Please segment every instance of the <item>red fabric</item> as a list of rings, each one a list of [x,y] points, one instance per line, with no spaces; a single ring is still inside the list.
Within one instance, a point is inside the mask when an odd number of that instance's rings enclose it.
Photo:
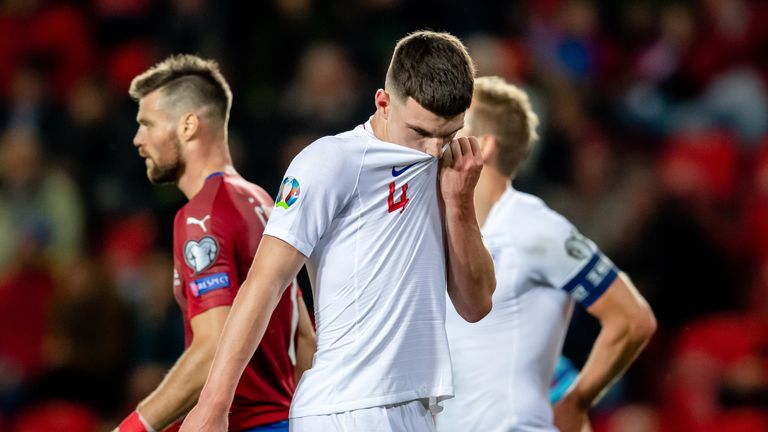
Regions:
[[[174,225],[174,262],[175,270],[174,293],[184,315],[186,344],[190,344],[193,338],[190,320],[197,315],[217,306],[231,305],[241,284],[246,277],[264,230],[264,222],[274,203],[265,191],[235,175],[217,175],[206,180],[202,190],[177,212]],[[229,420],[231,429],[240,430],[287,419],[290,403],[295,389],[294,368],[288,356],[289,348],[294,337],[292,325],[293,303],[289,286],[276,308],[261,343],[248,365],[237,388]],[[215,244],[216,252],[210,252]]]
[[[140,418],[138,411],[133,411],[130,415],[123,420],[118,427],[119,432],[148,432],[144,425]]]
[[[97,416],[87,408],[73,403],[63,402],[50,402],[43,405],[29,409],[19,417],[12,431],[16,432],[97,432],[99,424]]]
[[[672,362],[673,366],[672,371],[665,380],[664,400],[665,422],[671,426],[672,430],[705,430],[712,425],[717,425],[723,415],[727,414],[720,405],[718,398],[719,389],[728,372],[740,367],[742,363],[758,354],[761,346],[764,330],[760,322],[740,315],[723,314],[704,318],[685,327],[678,340]],[[711,430],[722,430],[717,428]]]
[[[738,150],[733,136],[725,132],[712,130],[681,133],[671,137],[661,160],[664,183],[668,190],[677,194],[690,195],[719,200],[725,200],[734,196],[738,179]]]
[[[179,431],[182,424],[182,421],[177,421],[177,422],[169,426],[162,431],[164,432],[177,432]]]
[[[106,68],[110,82],[117,92],[121,94],[127,93],[132,79],[147,69],[152,65],[152,56],[153,50],[148,44],[137,41],[127,43],[113,49],[106,60]]]
[[[768,260],[768,197],[755,197],[749,200],[745,206],[743,227],[745,232],[743,237],[747,244],[748,252],[754,257],[757,262],[764,262]]]
[[[84,76],[92,70],[95,62],[95,51],[87,21],[79,9],[71,5],[61,4],[53,6],[44,7],[28,16],[16,16],[8,15],[0,16],[0,56],[3,60],[0,64],[0,88],[5,93],[21,61],[28,55],[40,56],[51,61],[52,69],[49,79],[51,94],[63,99]]]
[[[52,95],[67,96],[69,92],[93,67],[94,59],[94,50],[88,25],[82,13],[75,7],[64,5],[50,7],[42,11],[32,24],[29,39],[33,50],[44,53],[51,56],[55,63],[54,72],[51,77]]]
[[[157,232],[154,220],[149,213],[139,213],[124,218],[111,225],[107,230],[103,243],[103,247],[110,267],[114,269],[129,268],[134,268],[142,264],[152,248]]]
[[[54,289],[54,281],[44,268],[28,268],[9,275],[0,281],[0,315],[6,323],[11,325],[0,325],[0,357],[10,361],[18,367],[24,376],[28,376],[36,372],[40,369],[42,361],[42,348],[47,329],[48,318],[47,314],[51,302]]]
[[[733,412],[729,412],[721,415],[709,425],[706,428],[704,432],[763,432],[768,431],[768,415],[762,412],[750,410],[738,410]]]

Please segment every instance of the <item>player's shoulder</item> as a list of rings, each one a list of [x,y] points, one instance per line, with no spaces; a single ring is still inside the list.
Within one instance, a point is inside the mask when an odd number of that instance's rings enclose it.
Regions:
[[[315,163],[327,161],[335,161],[340,162],[358,160],[362,155],[365,147],[366,135],[355,129],[335,135],[324,136],[314,141],[305,148],[297,155],[296,159]]]
[[[204,211],[208,212],[213,210],[217,203],[217,199],[222,191],[227,189],[228,185],[226,178],[227,176],[222,173],[217,173],[206,178],[200,191],[191,198],[182,209],[186,213]]]
[[[569,221],[551,208],[539,197],[526,193],[514,190],[510,190],[501,205],[493,219],[489,219],[490,225],[483,227],[483,234],[489,247],[496,247],[511,248],[531,260],[547,259],[550,254],[562,246],[575,229]]]
[[[518,191],[514,191],[514,196],[507,210],[508,218],[519,227],[524,229],[515,230],[523,235],[540,235],[544,233],[549,233],[565,231],[569,232],[573,229],[573,225],[562,215],[549,207],[543,199],[537,196],[527,193]]]
[[[270,196],[265,189],[258,185],[248,181],[238,175],[227,175],[219,186],[219,194],[226,192],[225,196],[231,201],[235,199],[246,199],[250,204],[257,205],[265,205],[270,206],[274,204]]]
[[[207,178],[200,191],[194,196],[176,213],[176,225],[187,225],[195,221],[210,220],[210,224],[228,226],[233,224],[240,214],[233,200],[240,199],[261,201],[267,205],[271,202],[269,195],[260,187],[245,180],[237,174],[221,174],[217,174]]]

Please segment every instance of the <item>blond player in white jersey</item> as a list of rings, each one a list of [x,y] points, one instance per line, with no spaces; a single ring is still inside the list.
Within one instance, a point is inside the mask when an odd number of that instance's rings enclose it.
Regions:
[[[446,320],[453,364],[456,397],[446,402],[444,411],[436,418],[439,432],[495,431],[514,432],[553,431],[577,432],[589,430],[587,411],[635,359],[655,330],[655,318],[648,305],[629,280],[592,242],[584,237],[564,218],[550,209],[538,198],[515,190],[510,184],[515,172],[527,156],[536,138],[537,119],[524,92],[498,78],[484,77],[476,80],[472,105],[466,116],[466,128],[461,133],[477,134],[485,165],[475,191],[475,208],[484,239],[493,257],[498,286],[493,295],[493,310],[478,324],[466,324],[450,311]],[[601,322],[601,330],[583,369],[565,395],[553,408],[548,400],[548,392],[575,301]]]
[[[187,418],[181,431],[225,431],[226,415],[239,375],[261,338],[270,314],[286,285],[306,262],[314,294],[318,344],[312,367],[299,382],[290,411],[291,431],[434,431],[432,413],[441,401],[452,396],[453,388],[447,338],[445,332],[446,292],[463,320],[477,321],[489,313],[495,282],[492,259],[483,244],[474,212],[473,193],[483,163],[475,138],[454,138],[464,123],[464,112],[471,102],[474,69],[462,42],[446,33],[417,32],[397,43],[384,87],[375,94],[376,111],[369,121],[353,130],[316,141],[297,156],[288,168],[257,255],[230,313],[198,405]]]

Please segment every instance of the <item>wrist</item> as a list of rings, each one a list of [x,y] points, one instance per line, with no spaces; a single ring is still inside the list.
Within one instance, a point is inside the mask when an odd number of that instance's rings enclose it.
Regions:
[[[230,406],[231,406],[234,393],[229,398],[221,396],[226,394],[226,392],[210,392],[205,386],[201,392],[197,405],[203,407],[207,410],[228,412]]]
[[[563,403],[571,405],[578,409],[578,410],[586,412],[591,408],[592,404],[592,400],[581,392],[574,385],[563,397]]]
[[[473,198],[467,198],[460,196],[455,196],[453,197],[445,197],[443,198],[446,214],[459,218],[461,220],[475,220],[476,218]]]
[[[139,412],[138,410],[134,410],[133,412],[122,421],[118,427],[119,432],[157,432],[146,420]]]

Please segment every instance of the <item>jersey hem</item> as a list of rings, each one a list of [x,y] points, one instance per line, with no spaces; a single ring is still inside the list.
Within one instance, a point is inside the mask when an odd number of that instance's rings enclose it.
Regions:
[[[453,386],[442,386],[430,391],[423,392],[411,390],[394,394],[358,400],[353,402],[345,402],[334,404],[302,408],[296,408],[292,405],[289,418],[296,418],[319,415],[325,415],[334,414],[361,409],[407,402],[414,400],[429,398],[436,398],[438,402],[453,398],[454,394]]]
[[[313,247],[306,242],[300,239],[286,230],[279,228],[271,228],[270,230],[269,225],[264,229],[263,235],[266,235],[277,238],[284,241],[299,251],[303,255],[308,258],[312,254]]]
[[[247,431],[274,423],[288,420],[289,409],[258,415],[246,422],[246,426],[239,425],[237,426],[230,425],[229,430],[232,431]]]

